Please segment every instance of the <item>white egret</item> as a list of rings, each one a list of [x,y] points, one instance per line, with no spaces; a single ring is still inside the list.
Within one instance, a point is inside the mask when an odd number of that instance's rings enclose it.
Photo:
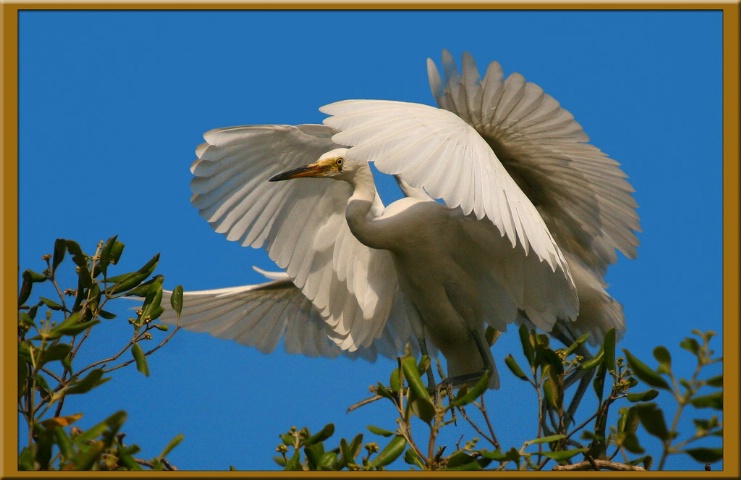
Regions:
[[[288,351],[332,356],[368,348],[366,356],[399,354],[409,339],[429,340],[446,358],[450,377],[466,380],[486,369],[493,371],[490,387],[499,384],[491,353],[482,340],[486,325],[503,332],[511,322],[529,322],[547,332],[558,322],[580,332],[589,331],[596,343],[608,329],[625,330],[621,306],[605,292],[604,273],[616,259],[615,249],[634,257],[638,223],[630,188],[619,165],[587,142],[587,137],[571,115],[538,87],[514,73],[503,82],[500,64],[493,62],[481,80],[471,57],[464,54],[462,77],[449,54],[443,52],[445,83],[431,60],[427,65],[432,91],[442,109],[403,102],[360,100],[339,102],[320,109],[331,116],[321,125],[268,125],[225,128],[207,132],[193,165],[192,202],[216,231],[246,246],[263,247],[296,287],[290,287],[284,278],[263,286],[187,293],[181,323],[187,328],[202,330],[270,351],[284,333]],[[408,196],[384,208],[374,186],[369,160],[382,172],[395,175]],[[279,284],[291,293],[282,298],[270,289]],[[168,312],[162,319],[175,323],[174,315]],[[321,338],[326,334],[337,347]]]

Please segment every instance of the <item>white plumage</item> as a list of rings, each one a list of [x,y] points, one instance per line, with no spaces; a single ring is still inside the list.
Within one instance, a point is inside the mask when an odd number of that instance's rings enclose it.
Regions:
[[[412,103],[354,99],[324,106],[325,125],[269,125],[226,128],[209,131],[193,165],[192,202],[216,231],[246,246],[263,247],[286,275],[266,284],[186,294],[181,322],[188,329],[204,331],[270,352],[282,337],[288,352],[335,357],[341,353],[373,360],[377,354],[393,356],[415,337],[430,340],[447,358],[450,376],[468,375],[494,365],[490,352],[477,353],[487,324],[501,331],[511,322],[529,322],[548,332],[557,321],[572,323],[577,332],[590,331],[594,343],[610,328],[625,330],[621,306],[605,292],[604,274],[618,249],[631,258],[636,254],[638,222],[631,189],[617,163],[586,142],[587,137],[571,115],[541,89],[515,73],[503,81],[501,67],[494,61],[481,80],[471,57],[464,53],[462,77],[447,51],[443,53],[444,81],[433,62],[428,60],[429,83],[441,109]],[[409,196],[384,208],[373,184],[369,160],[382,172],[395,175]],[[178,322],[170,310],[161,317],[167,322]]]

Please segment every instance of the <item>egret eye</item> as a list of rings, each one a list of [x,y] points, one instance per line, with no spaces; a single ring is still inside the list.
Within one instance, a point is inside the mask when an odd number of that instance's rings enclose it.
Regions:
[[[336,161],[336,165],[341,167],[343,164],[343,159],[341,158],[337,158]]]

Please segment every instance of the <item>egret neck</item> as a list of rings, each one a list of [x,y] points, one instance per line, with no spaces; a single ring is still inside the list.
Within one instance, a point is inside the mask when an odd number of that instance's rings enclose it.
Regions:
[[[376,220],[384,210],[376,190],[372,173],[367,162],[356,162],[357,167],[349,175],[341,177],[353,186],[353,193],[348,200],[345,213],[346,219],[351,232],[360,242],[369,247],[379,249],[389,249],[389,240],[381,222]]]

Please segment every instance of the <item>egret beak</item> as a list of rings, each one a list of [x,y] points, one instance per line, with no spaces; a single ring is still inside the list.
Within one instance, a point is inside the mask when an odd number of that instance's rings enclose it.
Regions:
[[[275,175],[268,180],[271,182],[282,181],[291,179],[309,177],[325,177],[332,171],[333,163],[329,162],[316,162],[305,166]]]

